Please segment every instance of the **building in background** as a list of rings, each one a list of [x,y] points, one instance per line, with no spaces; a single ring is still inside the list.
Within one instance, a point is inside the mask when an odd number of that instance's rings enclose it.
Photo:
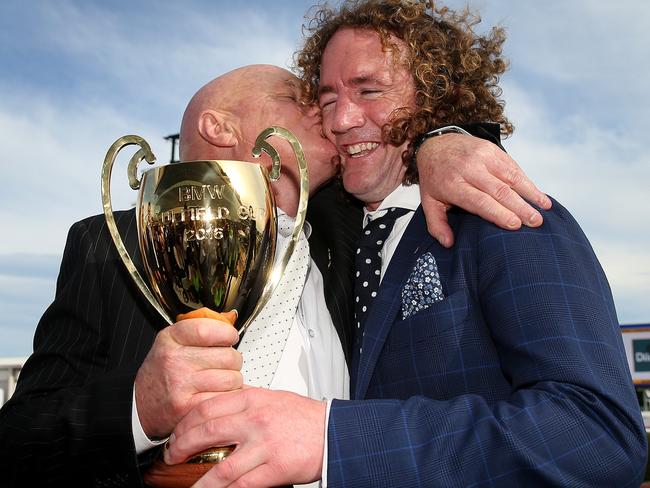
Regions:
[[[24,364],[27,358],[25,357],[13,357],[9,358],[0,358],[0,405],[2,405],[10,398],[14,391],[17,379]]]
[[[623,325],[621,327],[623,340],[625,348],[629,368],[638,394],[641,407],[644,412],[648,412],[643,416],[646,421],[646,428],[650,428],[650,322],[645,324]]]

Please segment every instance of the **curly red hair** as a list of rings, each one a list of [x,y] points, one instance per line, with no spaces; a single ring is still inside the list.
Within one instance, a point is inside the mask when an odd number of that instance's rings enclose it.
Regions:
[[[504,114],[504,103],[499,97],[503,94],[497,83],[509,64],[502,56],[502,46],[505,40],[504,28],[495,27],[487,35],[477,35],[472,28],[480,22],[480,17],[466,9],[460,12],[437,6],[432,0],[346,0],[336,10],[325,4],[318,5],[309,23],[302,27],[307,36],[303,47],[294,57],[296,71],[303,81],[302,103],[317,103],[321,60],[324,49],[336,31],[344,27],[371,29],[377,32],[385,49],[398,52],[390,36],[403,40],[406,46],[400,59],[413,76],[416,92],[415,109],[397,109],[383,130],[385,142],[398,146],[436,126],[474,122],[494,122],[500,124],[502,136],[512,134],[513,127]],[[413,149],[411,144],[402,156],[407,169],[405,183],[417,182],[417,169],[413,156]]]

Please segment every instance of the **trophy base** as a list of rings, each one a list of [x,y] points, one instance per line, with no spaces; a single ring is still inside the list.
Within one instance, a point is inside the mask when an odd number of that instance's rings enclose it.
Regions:
[[[167,465],[163,460],[161,455],[147,471],[144,475],[144,481],[146,486],[153,488],[189,488],[200,478],[216,464],[226,458],[235,448],[235,446],[228,446],[224,447],[215,447],[204,451],[194,456],[184,463],[176,465]]]

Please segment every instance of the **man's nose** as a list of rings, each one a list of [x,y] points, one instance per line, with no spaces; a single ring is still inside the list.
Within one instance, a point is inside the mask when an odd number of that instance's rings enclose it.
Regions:
[[[336,101],[331,128],[333,133],[344,133],[354,128],[363,126],[365,123],[365,115],[361,107],[349,99],[340,98]]]

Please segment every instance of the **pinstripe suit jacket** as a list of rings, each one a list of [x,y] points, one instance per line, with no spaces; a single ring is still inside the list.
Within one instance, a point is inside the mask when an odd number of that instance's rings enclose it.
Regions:
[[[358,370],[352,372],[352,401],[333,401],[328,428],[328,487],[498,486],[638,487],[645,471],[646,436],[628,369],[610,288],[590,245],[571,215],[555,201],[541,228],[506,232],[477,217],[455,210],[449,218],[457,240],[452,250],[441,247],[428,234],[421,210],[415,214],[392,259],[367,320]],[[428,251],[436,258],[445,299],[401,321],[401,292],[417,258]]]
[[[141,486],[141,469],[150,463],[153,453],[136,457],[131,428],[132,390],[136,373],[152,344],[157,330],[164,325],[157,313],[148,305],[132,282],[110,240],[103,216],[95,216],[74,224],[69,233],[58,279],[55,300],[43,315],[35,333],[34,351],[21,373],[15,394],[0,412],[0,486]],[[361,210],[344,204],[335,187],[321,191],[309,206],[314,226],[313,256],[324,277],[327,304],[346,351],[351,304],[341,298],[349,296],[353,269],[352,249],[360,224]],[[125,243],[138,265],[137,236],[134,211],[116,213],[117,223]],[[342,277],[333,276],[333,269],[342,269]],[[343,222],[341,226],[326,227],[335,222]]]

